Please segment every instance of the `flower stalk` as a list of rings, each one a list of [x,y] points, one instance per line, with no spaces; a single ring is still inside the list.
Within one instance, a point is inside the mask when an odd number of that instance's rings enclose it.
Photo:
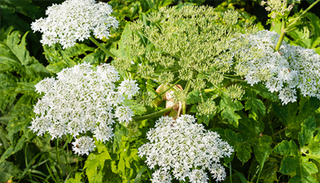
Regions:
[[[132,117],[133,120],[138,121],[139,121],[147,119],[155,118],[159,117],[164,114],[171,111],[174,108],[172,107],[168,107],[170,108],[166,108],[162,110],[149,114],[142,116]]]
[[[91,36],[91,37],[88,38],[101,49],[107,54],[113,58],[117,57],[109,51],[100,44],[96,39]]]
[[[282,24],[280,37],[278,41],[276,46],[275,51],[278,51],[280,48],[282,42],[286,33],[284,30],[286,25],[285,21],[286,20],[282,19]]]

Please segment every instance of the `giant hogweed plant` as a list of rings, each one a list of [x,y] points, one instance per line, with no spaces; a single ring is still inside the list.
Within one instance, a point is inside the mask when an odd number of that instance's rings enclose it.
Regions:
[[[265,30],[259,31],[252,26],[250,22],[241,21],[241,16],[234,11],[216,12],[210,7],[191,7],[167,8],[145,16],[139,20],[128,25],[123,34],[118,50],[112,50],[118,58],[112,63],[120,70],[126,70],[126,73],[147,83],[141,90],[137,99],[140,103],[154,105],[157,98],[163,98],[166,92],[173,92],[173,97],[179,106],[182,114],[194,114],[198,119],[198,123],[204,123],[208,129],[216,130],[235,148],[235,156],[228,160],[230,172],[234,166],[235,177],[240,175],[242,165],[250,171],[243,172],[249,181],[264,182],[284,181],[297,182],[318,182],[318,164],[318,123],[316,110],[320,107],[319,96],[319,66],[320,56],[312,50],[297,46],[292,46],[283,41],[282,35]],[[166,84],[168,88],[161,93],[152,92],[152,86],[161,84]],[[283,28],[284,32],[294,29],[296,19],[287,26]],[[171,90],[178,84],[182,86],[183,90]],[[287,18],[288,14],[283,13],[283,19]],[[283,6],[285,12],[291,9]],[[243,162],[240,166],[237,161]]]
[[[319,72],[313,72],[319,70],[319,56],[311,50],[289,45],[282,41],[276,33],[265,31],[260,31],[235,11],[217,12],[208,7],[178,6],[180,7],[167,8],[142,16],[140,20],[126,26],[117,48],[105,51],[108,55],[112,55],[115,59],[112,63],[118,70],[105,63],[93,69],[88,63],[57,71],[57,79],[45,79],[36,85],[36,91],[45,93],[35,106],[35,115],[29,128],[41,135],[58,139],[65,135],[73,137],[73,150],[79,154],[88,154],[83,170],[79,172],[67,182],[87,181],[92,182],[142,182],[146,181],[159,182],[182,182],[243,181],[270,182],[279,181],[302,182],[318,182],[318,135],[316,110],[320,107],[319,100]],[[79,38],[80,41],[90,36],[91,21],[89,29],[76,31],[71,34],[47,37],[65,46]],[[53,34],[49,24],[43,27],[37,24],[36,29],[49,31],[48,36]],[[65,5],[72,8],[72,1],[66,1]],[[227,175],[224,167],[229,168],[229,177]],[[138,91],[141,93],[136,97],[131,96]],[[170,117],[159,117],[168,113]],[[162,100],[166,100],[166,104],[160,104]],[[105,49],[95,42],[104,52]],[[51,58],[57,58],[53,53]],[[86,1],[90,4],[95,1]]]

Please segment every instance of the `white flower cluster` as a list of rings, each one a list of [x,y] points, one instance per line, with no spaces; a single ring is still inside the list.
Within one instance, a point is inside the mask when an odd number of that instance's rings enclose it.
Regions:
[[[146,162],[149,167],[158,169],[153,174],[152,182],[155,183],[171,182],[173,178],[183,181],[188,181],[195,183],[204,183],[209,179],[206,170],[209,170],[213,178],[215,178],[218,182],[224,180],[226,176],[223,166],[219,164],[221,158],[226,156],[230,157],[234,150],[228,143],[221,140],[219,135],[215,132],[205,130],[202,124],[195,123],[196,119],[190,115],[183,115],[175,120],[169,117],[161,117],[156,123],[156,128],[152,129],[147,133],[147,137],[150,142],[143,145],[139,148],[139,156],[146,156]],[[173,177],[170,174],[172,171]]]
[[[236,67],[238,73],[242,73],[244,75],[247,82],[252,85],[260,82],[266,85],[270,92],[279,92],[279,98],[282,102],[283,105],[297,100],[297,88],[300,89],[302,95],[307,96],[320,98],[320,55],[313,50],[297,46],[292,46],[283,41],[281,46],[278,52],[274,51],[279,37],[277,33],[264,30],[251,35],[246,35],[246,37],[249,42],[250,43],[238,50],[236,54],[246,60],[245,62],[240,62]]]
[[[95,36],[100,39],[108,38],[110,34],[109,30],[112,27],[118,28],[118,21],[113,17],[109,15],[112,13],[112,7],[106,3],[100,2],[95,4],[95,0],[66,0],[60,5],[54,4],[47,9],[46,12],[47,18],[41,18],[32,23],[31,27],[34,31],[38,31],[43,33],[41,43],[51,46],[52,44],[59,43],[65,48],[72,46],[76,43],[77,40],[82,41],[90,37],[92,31]]]
[[[90,64],[83,64],[74,66],[73,68],[68,68],[63,70],[57,74],[57,80],[53,78],[47,78],[41,81],[35,86],[37,92],[45,94],[37,103],[34,109],[36,116],[31,123],[30,128],[39,135],[41,135],[47,132],[51,135],[53,139],[69,133],[75,137],[79,135],[91,132],[96,139],[104,142],[109,140],[113,136],[112,125],[115,121],[122,122],[129,122],[134,113],[126,106],[122,104],[126,96],[124,94],[129,95],[128,100],[137,93],[139,89],[135,81],[126,80],[121,83],[120,87],[116,88],[116,82],[120,79],[118,73],[114,67],[108,64],[103,64],[97,67],[96,72],[92,69]],[[88,154],[93,148],[93,140],[88,137],[80,137],[74,144],[74,151],[79,154]]]

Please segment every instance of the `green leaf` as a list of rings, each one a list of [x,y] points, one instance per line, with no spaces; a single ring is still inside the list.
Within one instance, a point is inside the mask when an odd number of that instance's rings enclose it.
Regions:
[[[256,159],[260,165],[264,164],[264,163],[266,159],[271,154],[272,150],[270,147],[270,146],[272,143],[272,138],[270,136],[264,135],[258,139],[257,145],[253,146],[254,154],[256,158]]]
[[[24,32],[26,32],[30,30],[30,26],[29,21],[39,17],[43,14],[42,13],[39,7],[33,4],[32,1],[27,0],[21,1],[2,0],[1,2],[0,0],[1,23],[2,23],[1,27],[7,27],[12,26]],[[37,37],[35,36],[34,35],[33,39]],[[23,15],[25,16],[20,16]]]
[[[108,150],[105,146],[104,144],[100,143],[97,144],[97,147],[98,153],[90,153],[90,154],[85,162],[84,169],[86,169],[86,174],[88,178],[90,183],[98,183],[103,182],[104,172],[103,170],[105,165],[105,161],[107,160],[111,160],[111,158],[108,152]]]
[[[238,114],[234,112],[243,109],[243,105],[238,101],[234,101],[228,96],[224,94],[221,96],[222,98],[220,102],[220,110],[222,110],[221,114],[222,118],[223,119],[227,119],[229,123],[236,127],[238,127],[239,122],[238,122],[241,118],[239,114]]]
[[[304,121],[306,119],[310,116],[316,113],[314,112],[320,107],[320,103],[318,99],[315,97],[301,97],[299,103],[299,111],[298,120],[300,121]]]
[[[98,63],[104,62],[105,54],[100,51],[93,53],[91,52],[95,51],[95,48],[90,47],[85,44],[81,44],[77,43],[74,46],[66,48],[64,51],[59,44],[56,44],[50,47],[48,46],[44,46],[44,52],[45,56],[49,62],[50,63],[47,67],[48,70],[54,73],[58,73],[59,72],[63,69],[69,67],[69,68],[79,63],[87,62],[93,64],[97,64],[98,66]]]
[[[0,182],[3,183],[1,182],[6,182],[12,178],[10,177],[15,177],[19,175],[20,171],[18,167],[12,162],[6,161],[2,161],[4,162],[0,163]]]
[[[10,141],[13,142],[14,134],[20,131],[24,131],[24,133],[30,132],[28,127],[33,117],[33,104],[35,104],[36,100],[37,99],[33,96],[27,95],[23,95],[18,101],[10,112],[12,116],[7,126],[8,133],[10,138]]]
[[[245,108],[245,110],[250,110],[251,114],[248,116],[250,117],[252,116],[255,120],[261,114],[263,116],[264,116],[266,112],[266,108],[263,103],[260,99],[257,99],[256,95],[257,95],[255,91],[252,89],[247,89],[245,95],[242,97],[246,99]]]
[[[140,116],[146,113],[147,111],[145,107],[141,104],[137,103],[136,101],[130,100],[125,100],[124,105],[129,107],[134,113],[134,115],[139,116]]]
[[[311,116],[303,122],[302,126],[302,130],[299,134],[298,140],[301,148],[306,144],[308,144],[313,137],[313,134],[316,128],[316,122],[314,117],[312,116]]]
[[[14,103],[15,99],[16,99],[17,93],[14,92],[16,88],[17,87],[16,82],[17,79],[10,73],[0,73],[0,84],[1,82],[0,89],[0,111],[3,113],[6,108]]]
[[[29,17],[32,19],[34,19],[40,16],[41,16],[41,11],[39,7],[33,4],[31,0],[27,0],[19,2],[15,1],[6,0],[2,0],[0,4],[0,8],[3,9],[9,9],[15,12],[15,13],[19,13]]]
[[[2,50],[0,53],[0,72],[17,72],[20,76],[24,77],[33,78],[33,79],[47,77],[51,74],[46,70],[44,66],[37,61],[34,57],[30,57],[29,52],[26,48],[26,41],[27,32],[22,38],[18,31],[13,31],[15,32],[10,33],[4,41],[0,43],[0,49]]]
[[[103,62],[106,57],[105,53],[103,53],[105,52],[99,49],[92,53],[90,53],[87,55],[82,59],[82,63],[90,63],[92,65],[96,65],[94,66],[101,64],[99,63]]]
[[[252,149],[251,150],[251,145],[252,143],[250,139],[248,140],[247,136],[243,134],[239,133],[235,133],[233,130],[226,128],[228,129],[217,129],[219,134],[235,149],[236,155],[239,160],[243,163],[247,162],[251,157]]]
[[[265,162],[264,167],[261,174],[260,179],[261,181],[262,179],[264,183],[273,183],[278,180],[277,175],[279,167],[278,164],[278,160],[277,160],[273,158],[268,158],[267,162]]]
[[[299,133],[301,129],[301,125],[302,121],[297,121],[297,117],[296,117],[298,110],[298,104],[296,103],[291,103],[283,106],[279,106],[273,102],[272,107],[275,114],[286,127],[287,127],[286,134],[287,137],[298,138],[298,133]]]
[[[71,178],[66,181],[66,183],[84,183],[81,181],[82,179],[83,172],[77,172],[75,176],[75,178]]]
[[[318,170],[316,165],[307,158],[302,156],[296,156],[294,157],[286,157],[282,160],[279,172],[284,174],[293,176],[290,180],[289,182],[295,183],[300,182],[313,183],[317,182],[313,176],[310,174],[316,173]]]
[[[289,141],[285,140],[283,141],[276,146],[273,150],[274,151],[281,155],[286,156],[297,156],[299,151],[298,147],[294,141],[292,140]]]
[[[187,100],[186,98],[186,102],[189,106],[191,104],[195,104],[201,102],[202,102],[201,95],[200,97],[200,92],[198,91],[193,90],[192,92],[188,93]],[[204,101],[206,100],[204,99],[203,99]]]
[[[252,88],[256,91],[255,92],[264,98],[271,100],[271,101],[275,102],[279,101],[278,94],[277,96],[276,92],[271,93],[265,86],[266,85],[259,84],[257,84],[252,87],[250,85],[250,88]]]
[[[138,183],[140,179],[142,174],[144,174],[142,173],[148,169],[148,168],[145,164],[139,171],[134,181],[134,183]]]
[[[18,141],[17,143],[12,145],[1,155],[0,164],[4,162],[7,158],[19,151],[23,148],[27,139],[27,138],[24,134]]]

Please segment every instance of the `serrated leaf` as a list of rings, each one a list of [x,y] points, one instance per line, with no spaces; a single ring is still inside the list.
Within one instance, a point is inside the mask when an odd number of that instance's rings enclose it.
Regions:
[[[312,116],[311,116],[303,122],[302,126],[302,130],[299,134],[298,140],[301,148],[306,144],[308,144],[311,139],[312,141],[314,130],[315,132],[316,126],[316,122],[314,117]]]
[[[23,35],[20,40],[21,34],[17,31],[13,31],[15,32],[10,33],[4,41],[0,43],[0,48],[3,52],[0,52],[0,72],[15,72],[24,77],[34,78],[32,79],[47,77],[51,74],[46,70],[44,66],[39,63],[35,58],[30,56],[29,52],[26,48],[26,39],[27,33]]]
[[[279,100],[278,96],[275,92],[271,93],[270,90],[269,92],[265,85],[259,84],[257,84],[252,87],[255,91],[256,92],[261,96],[264,98],[268,99],[274,102],[280,101]]]
[[[228,96],[224,94],[221,96],[222,98],[219,105],[220,109],[221,111],[222,109],[221,115],[223,119],[227,119],[229,123],[236,127],[238,127],[239,119],[241,119],[240,115],[234,112],[237,111],[238,111],[244,108],[240,101],[234,101]]]
[[[315,178],[310,175],[317,172],[318,170],[316,165],[307,158],[302,156],[296,156],[294,157],[286,157],[282,160],[279,172],[284,174],[294,176],[288,181],[294,183],[301,182],[305,183],[303,182],[311,183],[316,182]]]
[[[98,153],[90,153],[90,154],[85,162],[84,169],[86,169],[86,174],[88,178],[90,183],[98,183],[103,182],[104,173],[103,172],[104,167],[106,159],[107,160],[111,160],[111,158],[108,152],[108,150],[105,146],[104,144],[100,143],[96,145],[98,146],[97,147]]]
[[[266,108],[263,103],[260,99],[257,99],[256,94],[257,96],[256,91],[253,90],[255,89],[247,89],[245,95],[242,97],[246,99],[245,108],[245,110],[251,110],[251,112],[255,119],[259,114],[263,114],[261,115],[264,116],[266,112]]]
[[[186,102],[188,105],[193,104],[194,104],[198,103],[202,101],[201,99],[200,92],[198,91],[194,91],[196,90],[193,91],[189,93],[188,94],[186,101]]]
[[[276,146],[273,150],[274,151],[281,155],[286,156],[297,156],[299,151],[299,149],[295,142],[292,140],[289,141],[285,140],[283,141]]]
[[[218,132],[223,138],[223,139],[227,140],[227,141],[235,150],[237,158],[243,163],[247,162],[251,157],[252,150],[251,147],[252,142],[250,142],[251,140],[249,139],[249,142],[245,134],[236,133],[232,130],[227,128],[228,129],[216,129]]]

